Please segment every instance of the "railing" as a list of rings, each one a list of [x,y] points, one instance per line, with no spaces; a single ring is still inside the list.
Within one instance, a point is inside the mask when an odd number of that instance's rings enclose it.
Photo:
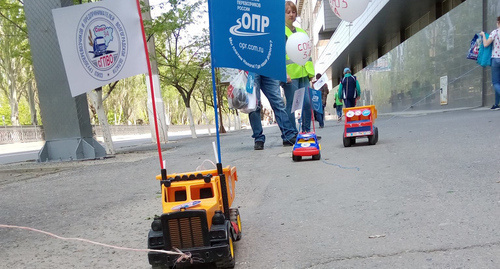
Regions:
[[[42,126],[33,126],[6,126],[0,127],[0,144],[8,144],[20,142],[29,142],[40,141],[44,140],[44,132]]]
[[[26,125],[22,126],[6,126],[0,127],[0,144],[6,144],[26,142],[44,141],[44,133],[43,126],[37,126]],[[151,133],[151,129],[150,125],[110,125],[110,130],[112,135],[136,135],[149,134]],[[190,130],[189,125],[169,125],[168,130],[169,134],[175,132],[186,131]],[[97,125],[93,127],[93,137],[102,136],[101,126]],[[205,130],[210,127],[206,125],[196,125],[196,130]],[[216,126],[210,125],[212,129]]]

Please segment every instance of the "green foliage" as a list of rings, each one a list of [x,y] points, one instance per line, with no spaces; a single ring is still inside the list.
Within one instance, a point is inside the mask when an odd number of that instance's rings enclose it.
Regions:
[[[150,22],[145,23],[148,36],[154,36],[155,40],[156,54],[152,57],[157,61],[164,99],[166,102],[167,109],[175,107],[175,111],[170,109],[172,124],[182,124],[186,122],[186,110],[181,108],[180,103],[183,103],[185,108],[190,108],[193,103],[193,96],[204,96],[203,94],[199,95],[200,92],[205,90],[210,79],[210,59],[209,50],[208,31],[205,29],[198,34],[190,34],[188,30],[195,24],[196,20],[201,14],[200,8],[203,2],[199,0],[193,4],[189,4],[183,1],[169,0],[168,3],[167,12]],[[195,118],[200,119],[202,112],[210,101],[203,97],[194,99],[195,104],[200,103],[206,103],[198,106],[202,110],[192,111]]]
[[[107,112],[108,122],[111,124],[128,124],[129,122],[133,124],[139,120],[145,122],[147,119],[147,109],[146,105],[147,101],[147,94],[145,82],[145,75],[139,75],[121,80],[115,87],[112,92],[104,101]],[[109,92],[109,85],[103,88],[104,93]]]
[[[22,98],[21,101],[20,103],[19,101],[19,121],[21,125],[30,125],[32,124],[31,119],[31,117],[29,105],[26,99]]]
[[[145,23],[148,35],[155,37],[157,51],[150,56],[158,61],[162,93],[167,111],[171,116],[173,124],[185,124],[187,120],[186,107],[193,107],[192,111],[195,123],[202,123],[203,114],[213,122],[213,100],[211,82],[208,33],[207,29],[193,33],[189,28],[196,25],[205,11],[201,10],[205,2],[199,1],[191,4],[186,1],[168,0],[166,12],[154,20]],[[5,123],[11,126],[11,115],[13,111],[10,105],[9,98],[15,98],[18,104],[19,122],[23,124],[31,124],[31,115],[27,98],[27,84],[34,80],[31,54],[27,33],[27,28],[22,1],[14,0],[0,0],[0,124],[1,116],[5,116]],[[120,81],[114,90],[104,101],[109,124],[123,124],[141,122],[148,123],[146,80],[144,75],[134,77]],[[87,0],[73,0],[75,5],[95,1]],[[104,96],[110,89],[106,85],[103,89]],[[36,114],[41,124],[40,113]],[[12,89],[16,91],[14,95]]]
[[[25,109],[20,112],[18,103],[20,102],[22,95],[26,96],[26,86],[33,78],[33,74],[31,67],[32,62],[29,47],[26,22],[23,8],[20,1],[8,0],[0,0],[0,88],[5,96],[9,101],[10,114],[27,113],[29,119],[30,117],[29,109]],[[26,115],[19,115],[19,118],[26,118]],[[13,124],[18,124],[18,122],[14,122]]]
[[[10,125],[12,124],[10,118],[11,113],[9,104],[8,100],[4,95],[0,94],[0,123],[1,125],[5,124],[6,125]]]

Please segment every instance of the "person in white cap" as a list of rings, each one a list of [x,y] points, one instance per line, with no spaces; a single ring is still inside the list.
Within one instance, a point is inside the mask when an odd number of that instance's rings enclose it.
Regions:
[[[351,74],[351,70],[348,68],[344,68],[344,76],[339,86],[338,95],[343,101],[345,108],[354,107],[356,106],[356,102],[360,97],[361,93],[359,83],[356,78],[356,77]]]

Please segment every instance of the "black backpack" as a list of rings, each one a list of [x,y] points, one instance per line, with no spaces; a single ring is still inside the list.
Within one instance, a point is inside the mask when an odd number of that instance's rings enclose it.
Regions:
[[[344,99],[353,99],[357,98],[356,83],[357,80],[355,76],[348,76],[350,77],[345,77],[343,78],[341,83],[342,85],[342,94],[341,98]]]

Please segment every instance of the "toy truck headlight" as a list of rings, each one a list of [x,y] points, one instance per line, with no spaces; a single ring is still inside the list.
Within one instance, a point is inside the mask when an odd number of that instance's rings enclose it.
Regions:
[[[154,231],[161,231],[162,229],[161,221],[160,219],[156,219],[152,222],[151,227],[151,229]]]
[[[163,238],[161,237],[153,237],[149,238],[149,245],[152,246],[162,246],[164,245]]]
[[[226,238],[226,231],[224,230],[215,230],[210,232],[211,239],[222,239]]]

